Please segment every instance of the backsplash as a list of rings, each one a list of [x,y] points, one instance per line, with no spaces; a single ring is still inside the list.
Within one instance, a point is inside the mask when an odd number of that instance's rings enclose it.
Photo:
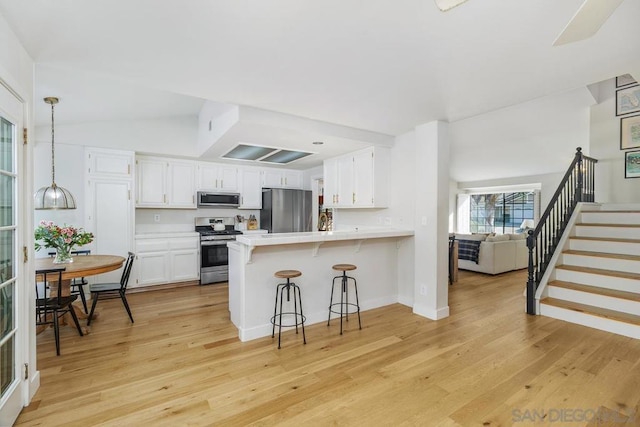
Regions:
[[[260,214],[260,210],[252,210],[225,208],[204,208],[200,209],[135,209],[135,227],[136,233],[152,232],[150,230],[158,230],[159,232],[184,231],[193,231],[196,217],[233,217],[240,215],[247,219],[249,215],[253,215],[257,218],[259,223]]]

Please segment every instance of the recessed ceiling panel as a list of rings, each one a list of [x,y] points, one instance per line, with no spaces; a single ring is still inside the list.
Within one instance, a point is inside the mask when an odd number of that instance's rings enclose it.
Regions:
[[[273,152],[278,150],[277,149],[268,147],[256,146],[250,145],[240,144],[228,152],[220,157],[231,159],[246,160],[256,160],[268,155]]]
[[[309,156],[314,153],[268,147],[251,145],[247,144],[239,144],[221,157],[227,159],[243,160],[270,163],[283,164],[287,164],[299,159]]]
[[[265,162],[283,164],[287,164],[296,160],[303,158],[312,154],[312,153],[296,151],[281,150],[277,152],[259,160],[261,162]]]

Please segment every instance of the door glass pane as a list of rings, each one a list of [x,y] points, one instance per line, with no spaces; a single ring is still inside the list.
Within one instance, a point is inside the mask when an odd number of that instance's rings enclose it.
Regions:
[[[13,142],[14,138],[14,125],[2,117],[0,117],[0,170],[10,172],[14,172],[14,146]]]
[[[16,153],[15,126],[4,118],[0,116],[0,396],[4,396],[16,380],[15,351],[16,328],[15,315],[15,296],[16,287],[15,275],[16,237],[15,204],[16,188],[15,159]]]
[[[14,193],[13,189],[14,185],[14,177],[0,173],[0,227],[12,225],[14,223],[13,218],[13,203]]]
[[[13,248],[14,244],[13,240],[14,234],[14,230],[5,230],[0,232],[0,284],[14,277],[14,267],[15,263],[13,260],[14,253]]]
[[[0,348],[0,360],[2,361],[0,365],[0,393],[3,394],[15,379],[14,346],[14,338],[12,335]]]
[[[13,328],[14,288],[14,282],[11,282],[0,289],[0,341],[5,338],[6,335],[11,332]]]

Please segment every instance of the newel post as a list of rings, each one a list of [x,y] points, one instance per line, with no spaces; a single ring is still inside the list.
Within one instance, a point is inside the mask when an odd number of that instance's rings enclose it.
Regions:
[[[536,288],[534,278],[534,260],[533,253],[535,245],[534,234],[534,230],[529,230],[527,238],[527,246],[529,251],[528,270],[528,277],[526,289],[526,294],[527,306],[526,310],[528,314],[535,315],[536,313],[535,302],[535,298]]]
[[[576,165],[578,173],[577,180],[577,193],[576,202],[582,202],[583,195],[584,193],[583,189],[584,185],[584,176],[583,159],[583,155],[581,151],[581,147],[577,147],[576,155],[577,159]]]

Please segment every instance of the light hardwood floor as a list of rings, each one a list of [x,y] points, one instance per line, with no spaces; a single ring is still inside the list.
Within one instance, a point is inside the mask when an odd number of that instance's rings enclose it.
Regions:
[[[410,308],[397,304],[362,313],[363,330],[357,330],[357,321],[350,321],[341,337],[338,323],[308,326],[306,347],[293,330],[285,333],[281,351],[270,337],[241,344],[228,318],[226,286],[195,286],[133,294],[129,298],[136,324],[131,325],[119,300],[99,301],[100,317],[91,324],[92,334],[79,338],[73,328],[65,327],[61,333],[61,356],[56,358],[52,330],[38,334],[38,368],[42,375],[40,388],[29,407],[24,409],[16,425],[74,426],[289,425],[340,425],[499,426],[556,425],[561,426],[640,425],[640,341],[548,318],[525,315],[522,292],[527,275],[522,271],[492,277],[461,271],[459,282],[450,287],[450,318],[435,322],[413,314]],[[360,294],[366,294],[366,283],[360,283]],[[592,419],[597,410],[603,422]]]

